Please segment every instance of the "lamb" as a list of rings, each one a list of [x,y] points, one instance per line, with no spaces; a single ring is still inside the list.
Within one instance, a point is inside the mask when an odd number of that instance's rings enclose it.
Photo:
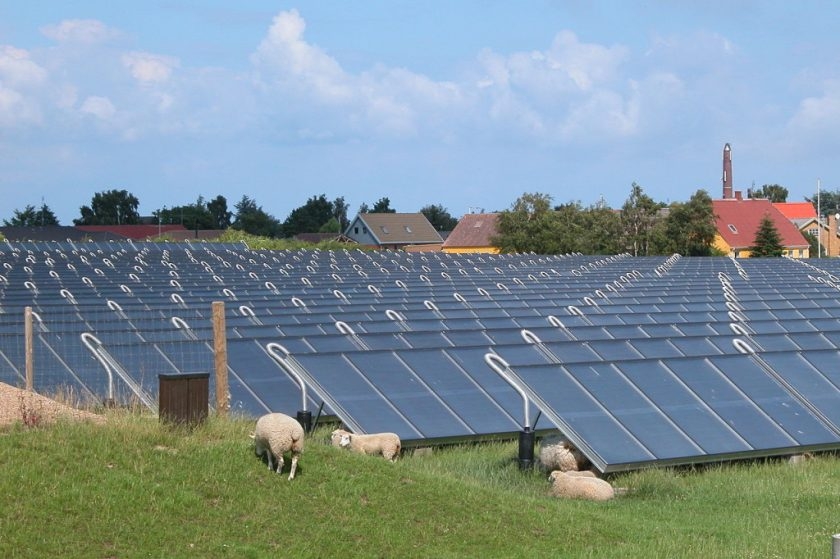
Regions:
[[[350,449],[350,450],[361,454],[370,455],[381,455],[387,460],[394,462],[399,456],[401,449],[401,442],[398,435],[394,433],[356,434],[340,429],[336,429],[331,434],[331,439],[333,446]]]
[[[596,477],[590,472],[567,472],[556,470],[551,473],[549,477],[551,484],[551,495],[558,497],[599,501],[606,501],[615,497],[615,492],[612,486],[606,481]]]
[[[269,470],[274,470],[272,457],[276,459],[277,463],[276,472],[280,474],[284,464],[284,453],[291,452],[291,464],[289,480],[294,480],[298,459],[304,448],[304,429],[296,419],[281,413],[270,413],[262,416],[257,420],[255,430],[251,435],[255,443],[255,454],[261,457],[266,453]]]
[[[568,440],[563,437],[553,437],[544,439],[540,444],[539,462],[544,469],[549,472],[554,470],[567,471],[575,471],[583,469],[589,466],[589,462],[584,455],[571,444]]]

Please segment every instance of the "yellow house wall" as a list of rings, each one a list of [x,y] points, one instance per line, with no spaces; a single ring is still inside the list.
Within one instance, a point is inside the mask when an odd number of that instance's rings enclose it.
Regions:
[[[714,248],[721,251],[731,258],[748,258],[752,255],[749,250],[739,249],[737,257],[732,247],[718,234],[716,234],[713,244]],[[783,251],[783,256],[787,256],[791,258],[810,258],[810,249],[806,247],[800,256],[800,249],[793,249],[785,248]]]

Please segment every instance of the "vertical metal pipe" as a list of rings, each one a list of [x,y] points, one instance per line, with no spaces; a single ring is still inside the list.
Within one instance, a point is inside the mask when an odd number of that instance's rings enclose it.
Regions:
[[[840,534],[834,534],[832,537],[832,559],[840,559]]]

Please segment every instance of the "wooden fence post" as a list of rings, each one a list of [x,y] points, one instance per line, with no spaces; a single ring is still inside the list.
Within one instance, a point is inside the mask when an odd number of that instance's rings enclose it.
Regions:
[[[216,412],[221,416],[226,416],[230,406],[229,395],[227,363],[226,332],[224,308],[224,302],[220,301],[212,302],[212,316],[214,336],[215,393],[216,393]]]

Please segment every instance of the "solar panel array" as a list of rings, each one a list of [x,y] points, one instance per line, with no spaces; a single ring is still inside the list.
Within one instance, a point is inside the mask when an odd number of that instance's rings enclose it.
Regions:
[[[515,436],[526,425],[537,430],[560,429],[602,472],[840,448],[840,374],[837,369],[840,328],[840,260],[813,260],[598,256],[476,255],[347,251],[265,251],[224,244],[85,243],[6,243],[0,249],[0,381],[20,386],[24,377],[23,309],[29,305],[35,313],[35,389],[48,393],[63,389],[100,399],[110,391],[105,365],[113,371],[117,400],[135,399],[155,407],[158,375],[214,370],[211,303],[224,301],[232,409],[254,416],[273,410],[294,414],[303,407],[334,415],[357,432],[395,431],[407,445]]]

